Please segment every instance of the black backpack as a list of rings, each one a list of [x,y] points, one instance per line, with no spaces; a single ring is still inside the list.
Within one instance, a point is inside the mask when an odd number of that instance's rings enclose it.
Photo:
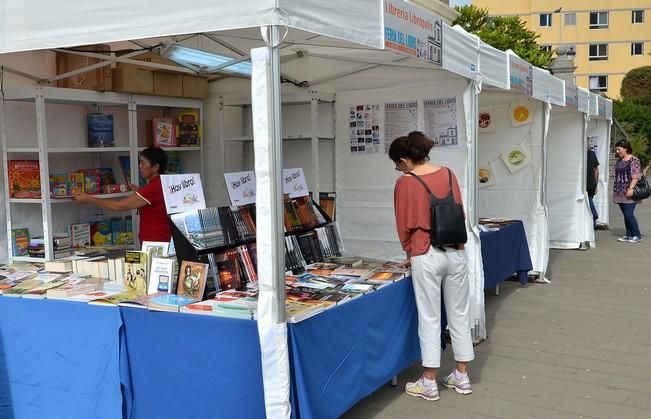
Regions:
[[[406,173],[413,176],[425,187],[429,195],[431,208],[430,209],[430,234],[431,246],[441,248],[446,247],[453,247],[467,243],[467,233],[465,223],[465,217],[462,205],[455,202],[453,194],[452,174],[448,168],[447,169],[449,180],[449,187],[448,194],[445,198],[439,199],[435,197],[425,182],[418,176],[411,172]]]

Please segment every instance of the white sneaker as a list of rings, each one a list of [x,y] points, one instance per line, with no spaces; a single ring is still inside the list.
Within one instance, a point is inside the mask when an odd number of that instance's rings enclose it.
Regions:
[[[638,243],[642,241],[642,238],[638,236],[633,236],[627,241],[630,243]]]
[[[455,369],[441,382],[445,387],[453,389],[460,394],[467,395],[472,393],[472,389],[470,384],[468,375],[466,374],[457,373],[457,370]]]
[[[412,396],[419,397],[429,401],[437,401],[440,399],[439,392],[435,381],[432,386],[425,385],[423,377],[421,377],[418,381],[414,382],[410,382],[406,383],[405,390],[406,393]]]
[[[628,236],[623,236],[619,238],[616,240],[619,242],[629,242],[630,239],[632,239]]]

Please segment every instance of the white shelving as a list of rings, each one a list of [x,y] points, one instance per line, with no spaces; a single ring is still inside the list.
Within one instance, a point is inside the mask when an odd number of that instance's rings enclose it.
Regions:
[[[12,260],[18,262],[42,263],[46,261],[45,258],[34,257],[28,256],[12,256]]]
[[[28,158],[34,160],[38,158],[40,167],[41,199],[9,198],[8,176],[4,176],[4,195],[6,204],[8,249],[11,249],[12,207],[16,214],[28,214],[30,232],[33,227],[39,235],[42,223],[42,234],[45,240],[45,258],[18,256],[9,258],[15,261],[40,262],[54,258],[52,237],[55,232],[53,219],[59,224],[76,217],[76,222],[83,221],[81,208],[74,212],[72,207],[55,205],[54,211],[52,204],[77,204],[73,198],[55,199],[50,197],[49,184],[49,172],[66,171],[66,166],[74,167],[69,171],[91,167],[106,167],[115,166],[116,162],[107,165],[107,161],[116,160],[116,154],[129,155],[132,178],[138,173],[138,153],[146,147],[145,130],[139,131],[138,111],[143,110],[167,112],[172,109],[192,109],[198,111],[200,117],[199,124],[203,127],[203,102],[199,100],[169,97],[157,97],[85,90],[37,86],[28,86],[4,90],[4,103],[0,103],[0,138],[2,142],[2,154],[5,170],[8,160]],[[87,140],[81,136],[85,130],[78,119],[90,111],[83,108],[96,108],[101,106],[115,116],[115,147],[94,148],[85,146]],[[182,152],[184,162],[180,170],[203,173],[203,137],[197,147],[178,147],[166,148],[167,151]],[[21,119],[12,135],[9,139],[6,126],[13,121],[7,119],[6,103],[21,102]],[[101,200],[128,197],[132,192],[93,195]],[[138,233],[138,217],[136,209],[131,211],[133,229],[136,237]],[[71,123],[74,130],[66,130],[67,126],[57,124]],[[186,160],[193,164],[192,168],[183,167]],[[18,134],[25,136],[19,140],[13,137]],[[25,227],[25,220],[15,228]],[[31,118],[35,119],[35,125],[30,126]],[[25,122],[32,131],[25,131]],[[34,220],[38,212],[41,219]],[[70,121],[61,119],[70,116]],[[53,126],[49,132],[47,124]],[[49,121],[46,115],[51,111]],[[67,113],[72,108],[72,114]]]

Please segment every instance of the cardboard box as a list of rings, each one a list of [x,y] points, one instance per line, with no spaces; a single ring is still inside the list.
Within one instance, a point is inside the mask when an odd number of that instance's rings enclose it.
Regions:
[[[121,92],[154,95],[154,73],[151,71],[145,70],[132,66],[120,67],[112,69],[112,75],[113,91]]]
[[[153,52],[147,52],[142,54],[128,58],[132,60],[148,63],[162,64],[179,67],[180,70],[184,68],[177,63],[162,56]],[[156,70],[155,68],[146,66],[140,66],[133,64],[122,63],[118,63],[117,66],[121,68],[124,67],[134,67],[146,70],[152,71]]]
[[[169,96],[182,97],[183,93],[183,76],[179,74],[160,72],[154,72],[154,95]]]
[[[208,83],[207,78],[198,76],[193,76],[183,75],[183,86],[182,91],[183,97],[190,98],[202,99],[208,97]]]
[[[112,88],[112,77],[111,66],[110,64],[103,67],[63,79],[57,81],[57,87],[105,91],[110,91]],[[57,75],[66,73],[101,62],[100,59],[60,52],[56,52],[56,61]],[[91,45],[82,47],[75,47],[74,50],[91,52],[106,55],[110,55],[110,45]]]

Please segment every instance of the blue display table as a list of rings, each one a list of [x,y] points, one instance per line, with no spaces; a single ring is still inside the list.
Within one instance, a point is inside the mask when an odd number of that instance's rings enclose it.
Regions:
[[[501,227],[499,231],[483,232],[480,233],[481,246],[484,272],[484,289],[490,289],[494,288],[506,279],[516,273],[521,284],[526,284],[528,279],[526,274],[533,269],[525,230],[521,221],[515,221]]]
[[[57,419],[86,418],[101,418],[116,419],[123,418],[121,388],[120,330],[122,322],[117,308],[92,306],[87,304],[58,301],[43,301],[6,297],[0,297],[0,418],[7,419],[38,418]]]

